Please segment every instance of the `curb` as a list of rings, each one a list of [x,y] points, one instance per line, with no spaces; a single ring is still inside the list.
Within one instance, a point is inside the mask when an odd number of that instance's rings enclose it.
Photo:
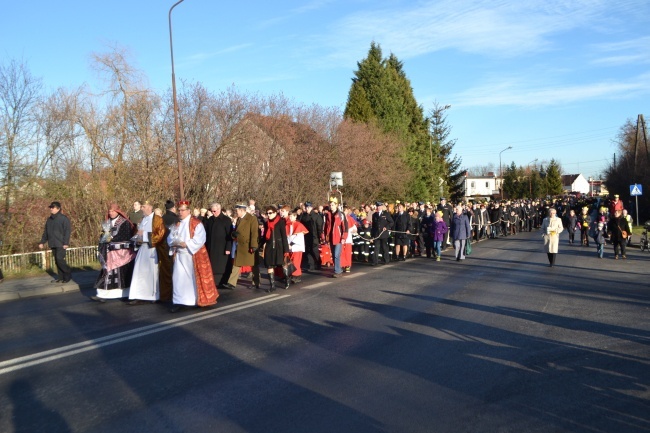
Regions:
[[[42,296],[52,295],[73,292],[79,292],[83,290],[92,288],[93,284],[91,283],[84,284],[74,283],[69,283],[62,285],[52,285],[48,284],[40,287],[22,288],[17,290],[0,292],[0,302],[11,301]]]

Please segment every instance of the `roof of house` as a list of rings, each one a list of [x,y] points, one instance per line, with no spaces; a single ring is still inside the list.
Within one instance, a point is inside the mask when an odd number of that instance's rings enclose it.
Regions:
[[[568,175],[562,175],[562,185],[568,186],[573,184],[575,181],[580,175],[581,174],[572,174]]]

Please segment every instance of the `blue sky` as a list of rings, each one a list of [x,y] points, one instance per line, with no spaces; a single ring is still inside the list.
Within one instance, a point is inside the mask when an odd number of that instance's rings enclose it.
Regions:
[[[207,0],[186,0],[173,11],[174,51],[177,80],[199,81],[215,92],[233,85],[240,91],[268,95],[281,93],[299,103],[344,108],[356,64],[366,56],[372,40],[380,44],[385,56],[392,52],[403,62],[417,99],[428,114],[435,101],[450,106],[447,119],[457,143],[455,149],[467,167],[491,163],[498,167],[501,150],[504,164],[527,165],[534,160],[559,159],[565,172],[596,177],[613,158],[617,133],[626,120],[649,114],[650,88],[650,0],[466,0],[411,1],[389,0],[332,0],[227,2]],[[89,65],[91,52],[107,52],[114,43],[130,50],[134,64],[146,74],[152,87],[162,92],[171,86],[168,22],[168,11],[175,1],[27,1],[6,3],[0,16],[0,52],[3,59],[13,58],[26,61],[34,75],[42,78],[47,88],[102,85]]]

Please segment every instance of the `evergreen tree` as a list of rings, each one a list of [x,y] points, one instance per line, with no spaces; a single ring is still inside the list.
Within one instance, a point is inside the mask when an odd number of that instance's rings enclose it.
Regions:
[[[437,150],[432,159],[428,150],[432,147],[429,136],[429,124],[423,113],[422,107],[417,104],[411,85],[403,69],[403,65],[393,53],[387,59],[383,59],[380,46],[373,42],[366,58],[357,63],[358,70],[354,72],[353,83],[350,90],[344,116],[354,121],[367,123],[376,122],[385,133],[394,134],[403,145],[401,155],[409,170],[409,186],[404,199],[409,200],[423,199],[434,200],[438,186],[438,178],[444,174]]]
[[[373,42],[367,56],[364,60],[357,62],[358,69],[354,73],[355,77],[352,80],[352,85],[344,113],[344,117],[352,120],[358,122],[368,123],[375,119],[379,119],[383,129],[385,124],[383,117],[387,98],[388,76],[382,56],[381,48]]]
[[[368,100],[366,92],[363,86],[359,82],[354,82],[351,88],[348,99],[348,104],[349,112],[346,107],[346,117],[365,123],[370,123],[376,120],[376,117]]]
[[[563,190],[562,180],[561,175],[561,168],[558,163],[555,159],[551,159],[547,168],[546,173],[547,194],[552,196],[562,194]]]
[[[503,176],[503,183],[502,185],[504,196],[505,197],[512,199],[518,198],[519,193],[518,189],[517,180],[517,168],[513,161],[510,166],[507,167]]]
[[[452,155],[452,151],[457,139],[449,139],[451,129],[446,120],[445,111],[451,107],[448,105],[440,106],[436,101],[429,117],[431,140],[434,145],[433,149],[437,151],[437,155],[433,153],[430,148],[430,156],[433,160],[438,159],[440,167],[432,166],[431,170],[439,169],[439,175],[444,181],[444,194],[450,196],[451,200],[456,202],[462,198],[464,193],[462,181],[465,171],[461,167],[462,159],[457,155]]]

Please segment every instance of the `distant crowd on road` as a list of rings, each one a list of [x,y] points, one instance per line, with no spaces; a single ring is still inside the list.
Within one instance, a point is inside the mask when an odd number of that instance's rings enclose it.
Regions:
[[[341,195],[329,197],[328,203],[316,204],[306,202],[295,205],[270,205],[260,209],[253,200],[225,209],[217,201],[204,208],[190,206],[189,202],[165,201],[164,210],[151,201],[135,201],[128,215],[116,204],[111,204],[107,210],[98,245],[98,257],[102,268],[94,285],[98,292],[91,298],[99,303],[112,299],[126,299],[130,306],[158,302],[171,303],[170,311],[175,312],[188,307],[204,307],[216,304],[220,290],[234,290],[240,285],[256,290],[261,290],[260,268],[266,269],[268,282],[263,289],[268,292],[300,283],[303,270],[339,278],[350,272],[354,262],[375,266],[419,257],[441,261],[445,251],[453,246],[455,261],[463,261],[471,252],[472,242],[516,235],[523,231],[541,230],[550,266],[554,266],[561,232],[568,231],[568,245],[575,244],[578,234],[580,245],[589,246],[592,238],[601,259],[608,239],[614,247],[614,258],[626,258],[626,246],[632,240],[632,222],[617,194],[606,202],[601,199],[578,200],[574,197],[543,200],[513,200],[449,203],[444,197],[436,204],[421,202],[366,203],[354,208],[341,202]],[[62,212],[60,202],[52,202],[40,245],[48,244],[53,252],[59,274],[54,283],[66,283],[72,274],[64,259],[70,236],[70,222]]]

